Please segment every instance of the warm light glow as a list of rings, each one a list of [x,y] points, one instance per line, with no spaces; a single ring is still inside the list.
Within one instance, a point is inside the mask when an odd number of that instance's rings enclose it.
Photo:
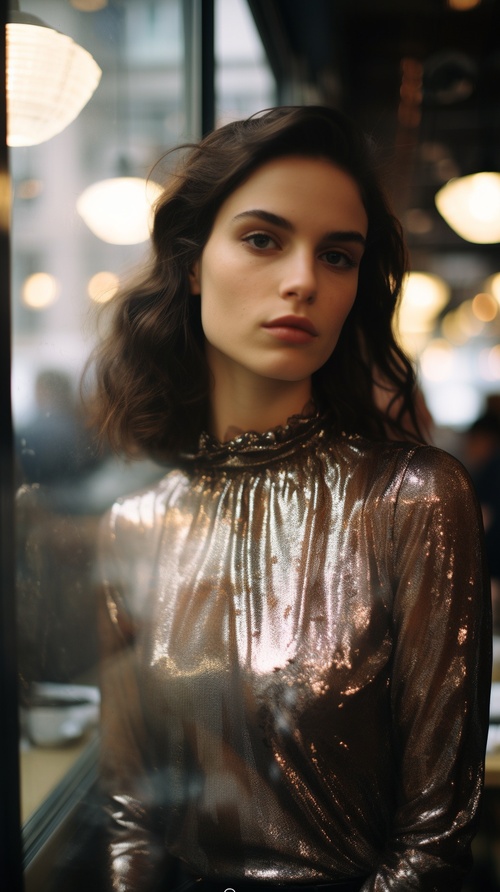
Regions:
[[[453,348],[445,339],[434,339],[426,348],[423,352],[420,358],[422,373],[426,378],[432,381],[444,381],[451,377],[453,369],[454,359]]]
[[[499,305],[500,305],[500,273],[497,273],[492,276],[486,281],[485,286],[486,290],[492,294]]]
[[[147,240],[150,235],[153,213],[153,205],[162,193],[162,187],[153,181],[132,177],[122,177],[100,181],[90,186],[82,193],[77,202],[77,210],[84,221],[96,236],[111,244],[135,244]]]
[[[448,4],[449,8],[458,11],[465,11],[476,7],[480,4],[481,0],[448,0]]]
[[[474,312],[472,302],[470,299],[462,302],[456,311],[456,315],[458,323],[463,333],[469,337],[473,337],[479,335],[483,330],[484,326],[484,322],[479,319]]]
[[[435,199],[437,208],[450,227],[465,240],[479,244],[496,243],[500,241],[500,174],[495,172],[483,172],[451,180],[436,194]]]
[[[428,330],[433,323],[437,315],[449,300],[449,289],[446,283],[439,277],[428,273],[418,272],[413,272],[405,277],[402,290],[402,299],[400,313],[400,329],[405,330]]]
[[[410,307],[425,317],[434,317],[446,304],[449,299],[449,288],[445,281],[438,276],[425,272],[412,272],[404,278],[402,293],[402,305]]]
[[[115,273],[108,271],[100,271],[92,276],[87,285],[87,291],[90,298],[97,303],[104,303],[110,300],[114,295],[118,289],[119,285],[119,278]]]
[[[11,225],[11,207],[12,203],[11,180],[8,169],[0,170],[0,232],[9,233]]]
[[[91,12],[101,10],[107,6],[108,0],[70,0],[72,6],[76,9],[80,11],[87,12]]]
[[[443,318],[441,324],[441,330],[444,337],[451,343],[457,346],[460,346],[466,343],[469,339],[470,335],[465,332],[460,322],[460,318],[456,310],[451,310]]]
[[[402,290],[402,299],[398,316],[397,327],[397,335],[403,347],[412,355],[416,355],[423,347],[433,329],[437,315],[449,300],[450,293],[447,284],[439,277],[432,274],[421,272],[413,272],[405,277]]]
[[[495,299],[490,294],[484,293],[479,293],[472,299],[472,311],[476,317],[478,319],[483,322],[491,322],[497,316],[499,307]]]
[[[54,303],[57,299],[59,295],[59,284],[57,280],[53,275],[43,272],[39,272],[28,277],[25,281],[22,287],[22,299],[25,305],[31,309],[44,309]]]
[[[101,70],[90,54],[67,36],[47,27],[39,20],[17,12],[6,26],[8,128],[7,142],[11,146],[22,146],[38,144],[47,140],[60,132],[75,119],[93,94],[101,78]],[[40,24],[31,24],[30,17]]]

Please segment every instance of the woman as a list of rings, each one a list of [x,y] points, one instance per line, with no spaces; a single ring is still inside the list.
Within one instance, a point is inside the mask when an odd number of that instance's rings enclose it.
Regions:
[[[102,523],[102,562],[106,596],[103,613],[103,778],[111,814],[110,887],[125,892],[183,888],[222,892],[226,889],[456,890],[470,865],[470,843],[476,824],[488,720],[489,614],[478,511],[466,473],[453,458],[419,442],[412,369],[392,336],[392,322],[406,261],[401,234],[377,183],[367,142],[343,116],[327,108],[280,108],[221,128],[191,149],[155,211],[152,264],[141,280],[117,298],[113,325],[97,363],[97,410],[101,431],[117,449],[161,456],[176,465],[157,485],[119,501]]]

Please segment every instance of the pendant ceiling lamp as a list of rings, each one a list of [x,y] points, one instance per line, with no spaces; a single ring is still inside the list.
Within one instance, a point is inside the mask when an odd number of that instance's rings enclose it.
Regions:
[[[120,148],[120,154],[115,165],[115,175],[92,183],[79,196],[76,203],[77,212],[94,235],[103,241],[115,245],[134,245],[147,241],[151,234],[155,205],[163,190],[161,186],[153,180],[134,175],[134,166],[130,161],[130,144],[129,123],[131,119],[127,86],[128,60],[125,53],[126,45],[125,18],[121,15],[118,20],[121,26],[116,39],[117,62],[116,69],[116,141]]]
[[[500,242],[500,173],[487,171],[449,180],[438,192],[435,197],[437,209],[448,224],[456,233],[466,240],[478,244],[491,244]]]
[[[77,211],[91,231],[102,240],[112,244],[137,244],[147,240],[150,236],[153,213],[153,205],[162,193],[162,188],[158,183],[138,177],[126,176],[98,181],[87,188],[77,200]]]
[[[101,70],[91,55],[69,37],[51,28],[37,17],[20,12],[17,4],[12,4],[12,10],[6,28],[8,133],[7,140],[9,146],[25,146],[39,144],[59,133],[76,118],[98,86],[101,76]]]

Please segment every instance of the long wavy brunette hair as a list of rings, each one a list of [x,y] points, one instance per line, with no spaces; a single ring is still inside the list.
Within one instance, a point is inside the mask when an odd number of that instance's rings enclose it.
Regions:
[[[195,145],[181,147],[188,151],[155,207],[151,261],[139,278],[112,298],[112,322],[91,363],[96,375],[90,413],[100,433],[116,451],[128,454],[144,453],[165,459],[193,448],[208,422],[210,375],[205,357],[199,298],[190,294],[188,273],[202,253],[221,205],[256,169],[269,160],[290,155],[327,158],[350,174],[358,185],[368,218],[367,246],[360,266],[357,296],[332,356],[313,376],[313,392],[318,405],[331,410],[333,419],[343,430],[374,438],[419,439],[420,432],[415,405],[415,380],[412,366],[395,340],[392,327],[406,265],[406,253],[400,225],[393,216],[377,178],[369,141],[345,115],[328,107],[279,107],[219,128]]]

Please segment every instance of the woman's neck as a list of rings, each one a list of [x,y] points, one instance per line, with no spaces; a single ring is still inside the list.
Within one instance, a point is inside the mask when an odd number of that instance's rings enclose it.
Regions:
[[[263,378],[261,382],[257,381],[250,387],[234,380],[216,381],[211,400],[210,426],[212,434],[221,442],[225,442],[246,431],[264,432],[281,425],[285,425],[290,416],[300,414],[311,399],[311,380],[296,382],[269,381]]]

